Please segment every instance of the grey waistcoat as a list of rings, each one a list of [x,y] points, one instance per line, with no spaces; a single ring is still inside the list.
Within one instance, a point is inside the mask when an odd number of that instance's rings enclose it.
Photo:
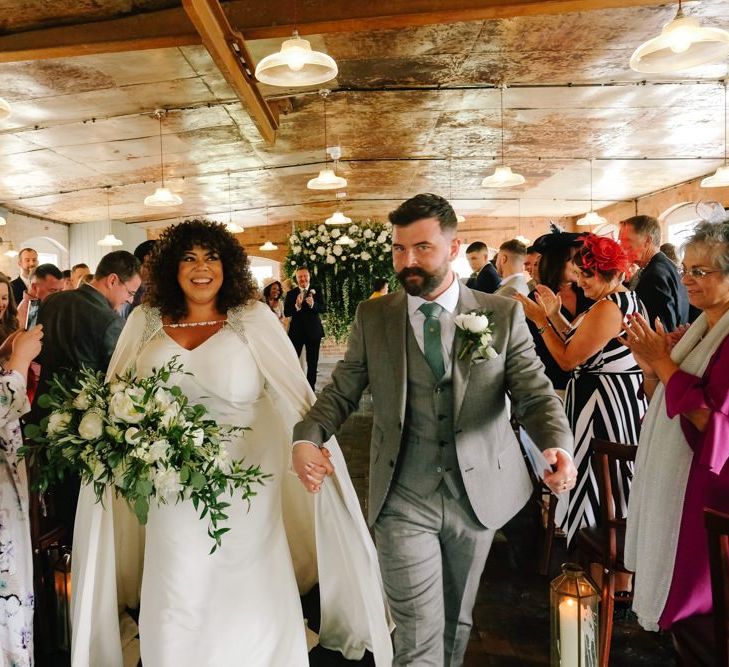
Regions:
[[[406,338],[407,372],[407,395],[405,425],[396,482],[423,496],[433,493],[443,481],[453,497],[458,498],[465,493],[457,460],[454,437],[454,415],[452,378],[450,369],[438,383],[435,378],[415,338],[412,328],[408,322]]]

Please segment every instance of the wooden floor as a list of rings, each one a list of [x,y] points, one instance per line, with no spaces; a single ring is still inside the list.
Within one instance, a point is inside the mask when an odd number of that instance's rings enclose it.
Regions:
[[[548,578],[536,574],[538,555],[536,540],[538,535],[537,514],[529,505],[498,534],[483,574],[474,612],[474,626],[465,661],[466,667],[505,667],[544,666],[549,664],[549,582],[559,571],[560,563],[568,560],[563,543],[558,541],[552,560],[552,572]],[[642,631],[631,611],[617,613],[610,664],[618,666],[668,666],[676,664],[669,636]],[[360,499],[366,498],[371,417],[366,397],[359,412],[351,416],[340,434],[339,440]],[[311,655],[310,665],[322,666],[356,664],[344,660],[338,655],[316,649]],[[359,664],[373,664],[367,660]]]

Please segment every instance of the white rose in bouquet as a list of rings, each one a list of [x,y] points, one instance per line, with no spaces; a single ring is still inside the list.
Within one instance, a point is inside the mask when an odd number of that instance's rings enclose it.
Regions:
[[[82,390],[76,397],[73,402],[74,407],[79,410],[88,410],[91,404],[90,398],[86,391]]]
[[[343,251],[342,248],[342,246],[338,245],[336,245],[333,249],[333,251],[334,255],[339,256],[341,256]]]
[[[484,332],[489,326],[488,316],[475,313],[459,314],[454,319],[455,325],[467,331],[478,334]]]
[[[229,472],[231,467],[232,459],[227,449],[221,448],[219,452],[213,459],[213,464],[217,467],[224,472]]]
[[[174,499],[183,488],[178,471],[170,468],[157,469],[154,475],[154,482],[157,498],[166,501],[170,501]]]
[[[318,246],[316,250],[316,253],[321,256],[326,254],[326,249],[322,246]]]
[[[201,447],[204,441],[205,434],[203,429],[199,428],[192,430],[189,434],[193,441],[193,444],[197,447]]]
[[[365,229],[363,233],[364,238],[368,239],[372,239],[374,236],[374,232],[370,229]]]
[[[109,390],[111,394],[116,394],[122,392],[127,388],[127,384],[125,382],[118,380],[109,383]]]
[[[82,418],[78,428],[79,435],[86,440],[94,440],[100,438],[104,431],[104,424],[102,416],[97,412],[87,412]]]
[[[171,392],[164,388],[158,388],[154,395],[154,402],[157,409],[164,413],[176,402],[176,398]]]
[[[331,255],[327,255],[326,259],[326,263],[328,264],[332,264],[336,263],[336,259],[335,256]]]
[[[130,427],[126,429],[124,437],[127,444],[132,445],[136,444],[141,445],[141,436],[142,434],[139,428],[135,427]]]
[[[160,423],[163,428],[169,429],[173,423],[178,419],[179,415],[179,407],[177,403],[172,403],[165,411],[160,419]]]
[[[158,440],[152,443],[149,449],[149,456],[152,462],[156,462],[164,459],[167,457],[169,450],[169,442],[163,439],[162,440]]]
[[[72,419],[72,415],[67,412],[54,412],[49,417],[47,428],[47,433],[49,436],[58,434],[67,428]]]
[[[368,261],[371,259],[371,255],[368,252],[364,251],[363,251],[360,256],[363,261]]]
[[[134,401],[127,391],[123,391],[114,394],[111,399],[109,407],[109,411],[112,417],[116,421],[120,421],[128,423],[140,423],[145,416],[143,411],[138,411],[135,406]]]
[[[341,235],[341,231],[337,228],[336,228],[331,231],[331,235],[333,238],[337,238]]]
[[[292,249],[295,255],[296,254],[300,254],[302,251],[302,247],[299,245],[294,245]]]

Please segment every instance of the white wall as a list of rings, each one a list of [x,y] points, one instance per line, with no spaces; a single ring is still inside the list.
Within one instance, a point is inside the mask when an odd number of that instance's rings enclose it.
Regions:
[[[109,221],[94,222],[70,225],[70,266],[82,262],[88,264],[92,272],[95,270],[96,265],[102,256],[113,250],[126,250],[133,253],[136,246],[147,239],[146,230],[135,226],[116,222],[112,222],[112,232],[119,239],[123,241],[123,245],[111,248],[98,246],[97,242],[109,233]]]

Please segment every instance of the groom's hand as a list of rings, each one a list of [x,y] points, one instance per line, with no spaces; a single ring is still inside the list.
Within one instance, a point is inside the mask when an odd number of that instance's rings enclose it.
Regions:
[[[542,453],[548,464],[554,467],[552,471],[545,470],[544,481],[553,493],[558,494],[571,490],[576,485],[577,471],[571,458],[564,450],[557,448],[551,448],[543,451]]]
[[[292,464],[295,472],[308,491],[315,493],[319,491],[325,477],[333,474],[334,469],[329,459],[332,454],[325,448],[320,448],[310,442],[300,442],[294,445],[292,456]]]

